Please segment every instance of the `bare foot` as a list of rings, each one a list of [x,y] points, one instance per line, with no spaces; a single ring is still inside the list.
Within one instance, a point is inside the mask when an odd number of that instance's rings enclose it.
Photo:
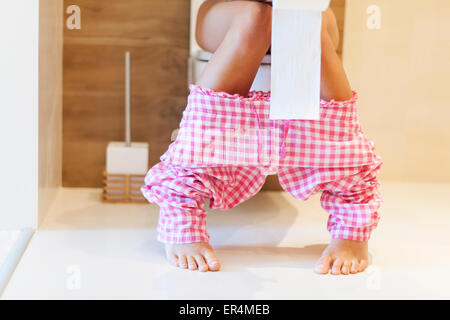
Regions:
[[[327,274],[331,271],[332,275],[346,275],[362,272],[368,267],[368,242],[363,242],[340,239],[333,239],[326,249],[324,251],[321,257],[316,264],[315,268],[315,272],[322,274]]]
[[[200,243],[176,244],[166,244],[165,246],[167,258],[171,264],[180,268],[194,270],[198,270],[203,272],[210,271],[218,271],[220,268],[220,262],[216,257],[211,246],[205,242],[198,242]]]

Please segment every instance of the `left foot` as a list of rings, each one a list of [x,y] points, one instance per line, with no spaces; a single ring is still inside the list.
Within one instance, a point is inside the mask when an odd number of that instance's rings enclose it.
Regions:
[[[364,242],[340,239],[333,239],[326,249],[323,252],[321,257],[316,264],[315,268],[315,272],[322,274],[328,274],[331,270],[331,274],[336,275],[342,275],[355,274],[364,271],[368,265],[368,242]]]

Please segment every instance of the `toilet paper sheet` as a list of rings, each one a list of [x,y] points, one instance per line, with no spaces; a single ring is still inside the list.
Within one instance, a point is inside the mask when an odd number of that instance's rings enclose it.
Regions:
[[[321,43],[322,11],[327,9],[330,0],[276,0],[273,4],[272,31],[271,101],[270,118],[274,120],[290,120],[294,119],[309,120],[319,120],[320,116]]]

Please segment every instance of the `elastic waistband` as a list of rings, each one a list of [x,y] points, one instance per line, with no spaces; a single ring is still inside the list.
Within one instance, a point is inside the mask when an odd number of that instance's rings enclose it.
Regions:
[[[270,109],[270,92],[251,92],[247,98],[192,85],[187,107],[184,111],[177,140],[170,146],[168,150],[160,159],[178,165],[241,165],[323,167],[354,167],[372,162],[375,157],[373,143],[364,136],[359,123],[356,110],[357,94],[351,99],[343,102],[330,101],[321,103],[321,120],[273,120],[269,119]]]
[[[270,104],[271,95],[271,91],[250,91],[247,97],[244,97],[239,94],[232,94],[225,92],[220,91],[216,91],[212,89],[203,87],[193,84],[189,85],[191,95],[199,94],[200,95],[231,100],[239,101],[241,104],[259,102],[266,102]],[[354,96],[351,99],[344,101],[329,100],[329,101],[321,99],[320,102],[321,107],[328,108],[346,108],[354,106],[358,100],[358,95],[356,91],[352,91]]]

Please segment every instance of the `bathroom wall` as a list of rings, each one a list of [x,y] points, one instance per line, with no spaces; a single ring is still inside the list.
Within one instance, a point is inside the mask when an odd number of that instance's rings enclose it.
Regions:
[[[36,228],[47,212],[61,184],[61,173],[62,73],[62,1],[54,0],[31,1],[27,0],[14,0],[0,3],[0,31],[2,50],[0,50],[0,90],[1,102],[0,133],[0,145],[2,157],[0,159],[0,175],[2,179],[0,186],[0,229],[21,229],[27,227]]]
[[[0,148],[1,152],[0,163],[0,229],[19,229],[23,227],[35,227],[37,223],[38,157],[37,146],[38,138],[38,45],[39,1],[16,0],[14,1],[1,1],[0,6],[0,36],[1,40],[0,61],[0,113]]]
[[[62,57],[63,23],[63,0],[39,0],[39,47],[39,224],[43,220],[58,192],[62,184]]]
[[[63,79],[64,91],[63,102],[64,106],[63,145],[63,176],[64,186],[73,187],[101,187],[102,171],[105,165],[105,152],[108,141],[124,141],[124,52],[130,49],[132,56],[132,141],[146,141],[150,143],[150,164],[156,163],[169,144],[172,131],[177,128],[187,98],[187,61],[189,53],[189,0],[95,0],[72,0],[63,2],[66,9],[69,5],[78,5],[81,10],[81,29],[69,30],[65,27],[64,36],[64,74]]]
[[[450,2],[446,0],[430,0],[426,1],[412,0],[347,0],[347,5],[343,55],[345,65],[353,86],[360,94],[359,114],[365,131],[376,143],[378,151],[384,159],[382,178],[386,180],[443,182],[450,182],[450,103],[448,98],[450,69]],[[371,5],[377,5],[376,11],[366,12]]]

